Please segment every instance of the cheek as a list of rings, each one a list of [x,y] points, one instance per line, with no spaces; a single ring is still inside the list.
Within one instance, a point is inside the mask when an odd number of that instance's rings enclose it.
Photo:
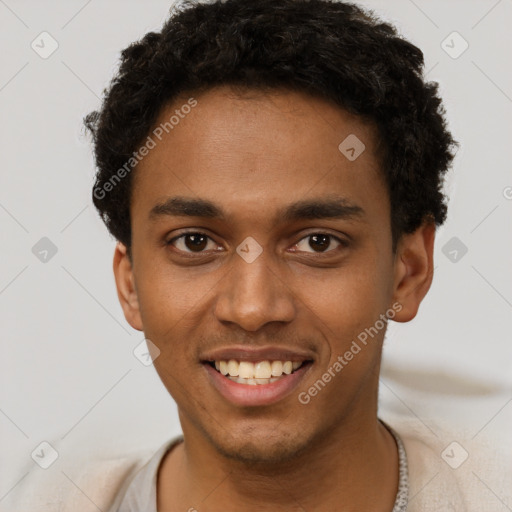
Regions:
[[[209,312],[218,282],[223,272],[200,272],[196,269],[173,268],[168,262],[150,265],[138,269],[137,286],[141,316],[146,337],[155,343],[161,352],[155,363],[155,367],[167,385],[172,385],[175,377],[186,374],[197,361],[197,340],[211,330],[206,324],[212,318]]]
[[[201,301],[205,300],[214,283],[210,276],[198,277],[183,269],[174,269],[169,265],[162,264],[157,267],[148,267],[137,274],[137,285],[141,314],[145,327],[161,332],[164,329],[169,328],[195,309],[201,306]]]
[[[327,274],[321,280],[316,277],[307,278],[303,276],[303,290],[316,290],[309,294],[308,306],[314,314],[319,329],[323,331],[330,344],[331,360],[345,353],[351,347],[352,341],[359,339],[366,342],[365,335],[375,324],[388,308],[390,293],[389,281],[392,275],[374,260],[372,264],[348,265],[344,268],[338,268]],[[378,325],[378,335],[372,328],[372,350],[364,350],[365,354],[361,359],[372,358],[375,351],[379,349],[378,340],[383,336],[383,326],[381,320]]]
[[[388,293],[388,279],[378,268],[367,265],[360,265],[334,269],[329,274],[302,276],[302,291],[311,290],[304,297],[310,296],[308,300],[316,314],[328,324],[344,326],[354,325],[377,316],[386,309]]]
[[[387,309],[382,290],[384,285],[371,272],[359,273],[347,270],[347,275],[330,280],[329,288],[315,295],[318,299],[312,309],[318,330],[322,332],[328,346],[321,361],[315,381],[306,392],[315,394],[318,400],[317,407],[329,409],[334,402],[340,404],[340,410],[345,410],[341,406],[357,395],[367,396],[377,377],[383,337],[386,325],[379,318]],[[318,379],[326,384],[318,384]]]

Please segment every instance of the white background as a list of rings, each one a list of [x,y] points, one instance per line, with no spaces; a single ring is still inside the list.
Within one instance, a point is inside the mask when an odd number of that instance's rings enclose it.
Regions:
[[[145,367],[131,353],[144,337],[127,324],[117,300],[111,266],[115,242],[109,237],[90,201],[94,169],[91,146],[83,134],[82,117],[99,106],[99,100],[116,67],[120,50],[147,32],[160,29],[170,6],[169,1],[46,1],[0,0],[0,38],[2,57],[0,72],[1,146],[0,220],[2,247],[0,254],[0,305],[2,334],[0,368],[0,432],[1,436],[0,509],[15,510],[14,497],[45,472],[64,486],[73,486],[70,465],[83,457],[115,457],[143,448],[154,450],[180,431],[175,405],[151,366]],[[467,446],[474,437],[487,435],[498,443],[512,423],[512,346],[509,330],[512,309],[512,199],[510,160],[512,105],[512,69],[510,64],[512,1],[448,1],[374,0],[360,2],[396,25],[402,34],[423,50],[428,80],[438,81],[453,135],[461,144],[446,185],[450,197],[448,222],[437,233],[434,283],[415,320],[405,325],[391,322],[385,345],[381,391],[381,413],[408,415],[431,432],[447,424],[455,438]],[[30,454],[43,441],[49,442],[60,456],[47,471],[34,464]],[[30,46],[42,31],[48,31],[60,46],[48,59],[42,59]],[[467,50],[455,60],[442,49],[442,42],[455,30],[470,44]],[[47,237],[58,247],[56,255],[44,264],[31,251],[40,238]],[[467,247],[467,253],[454,263],[441,250],[455,236]],[[512,499],[495,492],[501,500],[496,507],[512,506]]]

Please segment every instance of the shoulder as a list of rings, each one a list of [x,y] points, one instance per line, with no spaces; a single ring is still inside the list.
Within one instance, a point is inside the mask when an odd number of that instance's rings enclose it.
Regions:
[[[51,512],[57,510],[61,512],[74,512],[78,510],[85,512],[110,511],[116,500],[136,474],[141,470],[151,457],[154,451],[140,449],[120,456],[106,456],[90,455],[82,449],[71,449],[60,456],[56,464],[46,471],[28,471],[23,480],[23,485],[19,485],[10,492],[8,501],[13,505],[8,509],[19,512],[29,510],[36,510],[40,512]]]
[[[500,503],[499,488],[503,493],[510,494],[506,490],[510,484],[511,468],[511,458],[503,455],[487,439],[472,439],[455,429],[451,429],[446,426],[432,428],[415,418],[397,416],[383,420],[396,431],[402,440],[406,452],[409,475],[409,503],[408,512],[444,511],[467,512],[495,512],[505,506],[504,502]],[[494,495],[491,486],[485,483],[486,476],[497,491]]]
[[[165,455],[169,449],[181,441],[184,438],[180,435],[167,441],[154,452],[150,454],[146,451],[144,455],[139,457],[134,468],[119,485],[114,499],[107,509],[108,512],[137,512],[140,510],[144,510],[148,512],[156,511],[156,492],[157,476],[160,464]]]

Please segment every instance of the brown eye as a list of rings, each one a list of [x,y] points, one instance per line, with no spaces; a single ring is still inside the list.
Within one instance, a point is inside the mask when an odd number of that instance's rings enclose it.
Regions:
[[[168,245],[173,245],[178,249],[185,252],[191,252],[200,253],[204,251],[208,244],[208,240],[212,240],[206,234],[197,232],[191,232],[189,233],[185,233],[179,236],[172,239],[168,242]]]
[[[339,245],[333,248],[335,249],[340,246],[345,246],[346,244],[341,240],[333,235],[325,233],[315,233],[306,236],[300,241],[295,245],[300,251],[317,253],[328,252],[329,247],[331,247],[332,240],[335,240]],[[307,250],[308,248],[313,250],[309,251]],[[309,242],[303,242],[308,240],[309,238]]]

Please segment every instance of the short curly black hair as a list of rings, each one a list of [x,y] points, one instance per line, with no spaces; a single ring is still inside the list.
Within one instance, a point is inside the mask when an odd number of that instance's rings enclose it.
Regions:
[[[370,10],[365,10],[355,4],[332,0],[220,0],[206,3],[184,0],[171,8],[169,17],[159,32],[151,32],[122,51],[119,70],[104,93],[101,108],[87,115],[84,122],[93,139],[97,172],[93,190],[93,202],[111,234],[131,251],[130,199],[134,172],[119,173],[151,130],[161,110],[180,95],[205,91],[219,85],[230,85],[236,88],[264,90],[279,88],[305,92],[327,100],[377,127],[382,151],[379,161],[386,179],[391,207],[391,226],[394,252],[401,234],[413,232],[427,219],[441,225],[445,221],[447,212],[446,198],[442,190],[444,174],[451,165],[457,144],[447,129],[444,108],[438,94],[438,82],[425,82],[423,74],[424,59],[422,51],[399,35],[395,27],[382,21]]]

